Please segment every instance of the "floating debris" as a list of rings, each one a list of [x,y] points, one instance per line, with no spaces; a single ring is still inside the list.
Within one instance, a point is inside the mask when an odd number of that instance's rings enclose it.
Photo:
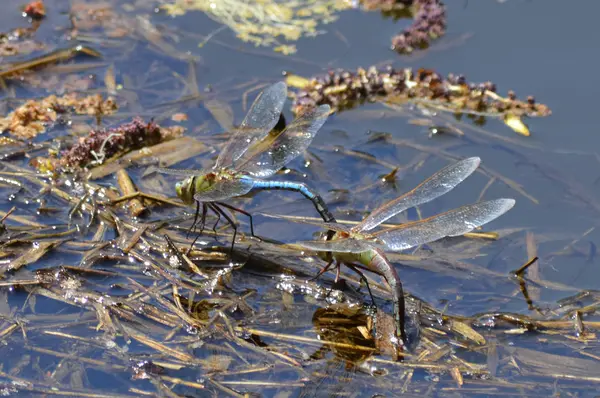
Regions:
[[[444,35],[446,31],[446,14],[445,5],[439,0],[362,0],[363,9],[370,10],[378,9],[385,12],[394,12],[410,10],[414,20],[413,24],[397,35],[392,38],[392,49],[400,53],[410,53],[416,49],[427,47],[432,39],[436,39]]]
[[[163,141],[180,136],[183,132],[183,128],[177,126],[168,128],[161,127],[153,121],[146,123],[140,118],[134,118],[131,122],[125,123],[115,128],[92,130],[87,137],[80,137],[79,142],[68,150],[63,151],[60,159],[54,158],[37,158],[33,164],[40,170],[51,171],[58,169],[72,169],[102,164],[106,160],[118,154],[123,154],[133,150],[157,144]]]
[[[323,104],[328,104],[338,111],[349,109],[366,101],[371,102],[379,101],[397,104],[408,102],[416,103],[431,108],[454,113],[503,118],[509,126],[519,133],[525,135],[529,133],[525,125],[517,122],[522,116],[535,117],[549,116],[552,112],[546,105],[538,103],[531,95],[524,101],[518,99],[513,91],[509,91],[507,98],[496,94],[496,86],[493,82],[477,83],[469,83],[464,76],[449,74],[446,78],[430,69],[419,69],[415,72],[412,68],[395,69],[389,66],[382,70],[373,66],[365,70],[360,67],[356,72],[339,69],[331,71],[325,75],[307,79],[293,75],[288,76],[288,84],[301,89],[295,96],[293,108],[294,113]]]
[[[64,115],[73,112],[77,114],[92,115],[109,115],[115,112],[118,108],[115,100],[111,97],[105,99],[99,94],[91,95],[82,98],[73,93],[58,97],[54,94],[40,100],[29,100],[9,114],[5,117],[0,119],[0,131],[7,131],[11,134],[22,139],[30,139],[45,131],[50,126],[58,120],[60,115]]]

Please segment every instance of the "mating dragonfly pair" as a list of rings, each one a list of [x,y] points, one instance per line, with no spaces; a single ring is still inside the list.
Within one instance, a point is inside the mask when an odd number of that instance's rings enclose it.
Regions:
[[[396,324],[395,337],[405,342],[404,321],[404,296],[401,281],[394,266],[385,257],[384,252],[405,250],[443,238],[463,235],[493,220],[511,209],[516,201],[512,199],[499,199],[481,202],[461,207],[429,218],[374,232],[369,232],[385,221],[408,209],[428,202],[450,191],[475,171],[481,160],[476,157],[464,159],[444,168],[407,193],[377,208],[359,224],[350,228],[336,222],[321,197],[304,184],[284,181],[266,181],[275,173],[306,150],[330,113],[330,107],[325,105],[309,110],[299,116],[278,135],[267,138],[278,121],[287,96],[286,83],[280,82],[269,87],[259,94],[242,123],[232,135],[211,170],[203,172],[195,170],[157,169],[162,173],[185,177],[176,187],[177,195],[187,204],[196,204],[196,214],[193,225],[197,223],[201,203],[203,208],[200,223],[204,227],[207,210],[211,209],[228,220],[234,229],[233,242],[238,228],[219,206],[243,213],[250,217],[251,234],[254,234],[251,215],[221,201],[244,195],[254,190],[286,190],[299,192],[312,202],[323,219],[324,223],[301,221],[323,227],[328,233],[320,240],[300,242],[301,247],[317,252],[328,263],[317,276],[325,272],[335,263],[339,274],[340,265],[345,264],[355,271],[367,282],[359,269],[367,270],[381,275],[391,286]]]

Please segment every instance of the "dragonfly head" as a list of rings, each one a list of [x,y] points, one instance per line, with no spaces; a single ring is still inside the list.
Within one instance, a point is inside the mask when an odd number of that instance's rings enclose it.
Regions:
[[[210,173],[203,175],[189,177],[179,182],[175,185],[176,192],[178,196],[184,203],[189,204],[194,204],[195,200],[194,195],[205,191],[214,184],[214,175]]]
[[[176,192],[178,196],[184,203],[189,204],[193,204],[194,200],[193,196],[194,196],[195,192],[194,185],[196,177],[189,177],[185,179],[176,183],[175,188]]]
[[[313,234],[313,238],[316,240],[326,240],[327,236],[327,232],[325,231],[320,231]]]
[[[331,252],[318,252],[317,255],[320,259],[326,262],[329,262],[333,260]],[[322,232],[318,232],[313,235],[316,241],[317,240],[327,240],[328,232],[326,231],[320,231]],[[339,233],[335,233],[331,239],[332,240],[336,239]]]

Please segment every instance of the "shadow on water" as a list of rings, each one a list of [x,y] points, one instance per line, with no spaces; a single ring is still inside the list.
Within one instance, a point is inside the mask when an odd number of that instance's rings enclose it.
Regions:
[[[0,101],[4,117],[28,99],[73,92],[114,97],[118,110],[101,101],[69,115],[58,109],[73,106],[53,103],[53,127],[33,138],[2,141],[0,260],[0,303],[3,364],[0,375],[3,393],[16,395],[49,394],[89,397],[244,395],[283,396],[509,395],[548,396],[553,393],[594,396],[599,381],[597,261],[600,182],[595,88],[599,85],[596,25],[600,2],[581,0],[574,6],[558,0],[446,1],[447,33],[424,50],[401,56],[390,50],[390,38],[412,22],[383,17],[380,12],[340,11],[335,22],[320,26],[326,33],[296,41],[297,53],[288,56],[238,40],[232,32],[197,10],[174,18],[156,10],[158,2],[45,2],[47,14],[19,56],[1,55],[3,65],[79,44],[98,50],[103,56],[76,57],[23,76],[6,76]],[[465,75],[469,82],[493,81],[503,96],[512,88],[521,99],[530,94],[553,110],[550,117],[526,119],[532,136],[517,135],[498,118],[488,118],[483,126],[438,110],[425,113],[413,106],[398,110],[375,102],[331,115],[304,156],[295,160],[276,178],[304,182],[320,192],[339,220],[360,221],[369,211],[419,184],[422,180],[457,159],[478,156],[483,160],[479,171],[452,192],[392,220],[396,223],[422,218],[484,199],[516,198],[516,207],[484,229],[498,233],[498,239],[453,237],[389,256],[401,277],[406,294],[411,348],[400,361],[393,361],[381,333],[389,329],[392,306],[387,287],[379,277],[368,275],[377,306],[377,316],[358,277],[344,269],[340,284],[332,271],[316,282],[306,282],[322,267],[319,258],[301,254],[291,243],[312,238],[316,228],[262,215],[314,216],[310,203],[291,193],[259,192],[229,201],[254,215],[256,237],[251,237],[246,219],[239,215],[240,233],[233,253],[228,253],[233,231],[210,215],[194,250],[186,252],[192,239],[186,235],[194,213],[175,198],[174,177],[143,174],[159,160],[166,166],[197,169],[211,167],[231,127],[239,123],[257,92],[288,74],[311,77],[337,67],[348,70],[384,64]],[[105,167],[84,184],[82,175],[51,179],[35,173],[31,160],[62,152],[98,125],[116,127],[136,116],[168,128],[176,144]],[[169,197],[174,203],[160,206],[148,198],[117,207],[111,204],[127,188],[128,177],[114,173],[127,162],[131,189]],[[16,5],[10,5],[0,17],[4,31],[30,25]],[[523,274],[513,272],[536,255],[538,259]],[[294,120],[289,99],[284,108],[285,121]],[[441,134],[430,134],[441,127],[449,129]],[[173,125],[186,128],[185,137]]]

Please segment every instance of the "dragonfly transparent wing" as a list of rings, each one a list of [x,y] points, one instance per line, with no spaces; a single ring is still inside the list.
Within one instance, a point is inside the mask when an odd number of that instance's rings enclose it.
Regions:
[[[241,125],[232,132],[232,136],[223,149],[216,162],[214,168],[219,169],[223,167],[229,167],[246,152],[248,148],[265,138],[278,122],[281,113],[287,96],[287,86],[285,82],[279,82],[268,87],[257,96]]]
[[[399,251],[438,240],[445,237],[460,236],[497,218],[512,208],[516,202],[512,199],[497,199],[464,206],[429,218],[377,232],[373,234],[384,244],[384,248],[394,251]]]
[[[246,194],[253,188],[253,182],[249,179],[235,179],[233,180],[227,180],[216,183],[209,188],[201,192],[199,192],[194,195],[194,199],[200,202],[206,202],[219,201]]]
[[[392,217],[412,207],[426,203],[450,191],[476,170],[480,163],[480,158],[476,157],[472,157],[459,161],[444,168],[433,175],[424,181],[414,189],[399,197],[383,205],[375,210],[358,225],[352,229],[356,231],[368,231]]]
[[[317,221],[309,220],[297,217],[290,217],[283,215],[275,215],[260,213],[262,215],[266,217],[279,219],[283,219],[287,221],[292,221],[292,222],[318,226],[326,230],[332,230],[338,232],[350,233],[350,228],[342,224],[338,223]]]
[[[178,169],[164,168],[152,167],[147,170],[145,174],[149,174],[155,172],[163,174],[178,176],[183,177],[190,177],[202,175],[203,173],[202,171],[190,169]]]
[[[366,241],[359,240],[351,238],[347,238],[345,239],[333,240],[327,241],[323,240],[315,241],[307,241],[297,242],[296,244],[310,250],[326,252],[353,253],[359,253],[373,249],[373,246]]]
[[[330,105],[322,105],[316,108],[311,109],[299,116],[276,138],[270,146],[261,152],[252,154],[250,157],[239,164],[239,170],[258,178],[267,178],[271,176],[292,160],[304,152],[326,120],[330,111]]]

